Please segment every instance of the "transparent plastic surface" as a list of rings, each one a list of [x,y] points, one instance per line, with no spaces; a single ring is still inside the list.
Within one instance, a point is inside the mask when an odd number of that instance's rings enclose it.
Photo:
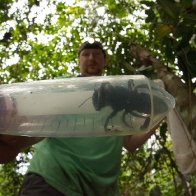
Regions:
[[[69,137],[118,135],[124,135],[135,134],[148,131],[163,119],[171,108],[176,104],[174,98],[162,88],[145,77],[141,75],[125,75],[123,76],[108,76],[69,78],[63,79],[36,81],[32,82],[18,83],[0,86],[0,134],[24,135],[42,137]]]

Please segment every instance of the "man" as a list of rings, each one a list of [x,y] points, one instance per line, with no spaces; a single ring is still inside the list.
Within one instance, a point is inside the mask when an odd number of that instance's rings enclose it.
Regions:
[[[129,136],[90,137],[76,138],[46,138],[35,145],[35,152],[20,192],[19,196],[29,196],[33,195],[40,196],[59,196],[65,195],[70,196],[80,195],[91,196],[97,195],[104,196],[108,196],[119,195],[117,184],[117,179],[119,174],[122,148],[124,146],[127,150],[132,151],[141,146],[155,131],[152,131],[144,134]],[[97,42],[92,43],[86,42],[81,45],[78,52],[79,58],[79,63],[81,76],[101,76],[106,62],[106,55],[101,43]],[[0,136],[0,159],[1,163],[5,163],[15,158],[15,157],[23,148],[36,142],[36,138],[32,138],[11,136]]]

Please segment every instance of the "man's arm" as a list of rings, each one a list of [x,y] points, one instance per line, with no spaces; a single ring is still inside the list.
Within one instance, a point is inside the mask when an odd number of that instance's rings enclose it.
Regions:
[[[138,148],[142,146],[155,132],[155,129],[154,129],[150,131],[149,132],[135,135],[129,135],[124,137],[124,146],[128,151],[133,152]]]
[[[150,131],[144,133],[133,135],[129,135],[124,137],[124,146],[128,151],[133,152],[138,148],[142,146],[153,134],[155,134],[156,129],[160,126],[160,123],[165,119],[162,119],[162,120],[153,127],[152,127]]]
[[[0,164],[8,163],[10,161],[14,160],[18,153],[22,151],[23,149],[28,147],[36,143],[42,139],[44,138],[37,138],[33,137],[21,136],[8,135],[0,134]],[[23,117],[18,116],[17,110],[12,100],[9,96],[3,95],[0,94],[0,109],[1,107],[0,116],[0,133],[3,132],[5,133],[7,129],[10,125],[10,123],[13,118],[18,119],[18,123]]]
[[[18,153],[22,151],[23,149],[28,147],[36,143],[42,139],[44,138],[27,137],[25,136],[18,136],[4,135],[0,135],[0,164],[2,164],[7,163],[13,160],[14,160]]]

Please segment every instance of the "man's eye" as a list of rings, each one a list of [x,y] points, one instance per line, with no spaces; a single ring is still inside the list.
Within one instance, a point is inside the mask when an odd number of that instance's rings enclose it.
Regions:
[[[82,56],[89,56],[89,54],[87,53],[83,53]]]

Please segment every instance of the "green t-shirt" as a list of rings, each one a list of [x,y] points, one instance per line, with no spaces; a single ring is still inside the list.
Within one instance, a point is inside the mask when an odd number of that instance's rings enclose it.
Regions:
[[[41,142],[36,145],[36,151],[32,160],[28,171],[37,173],[44,177],[47,182],[55,188],[66,195],[77,196],[85,195],[86,196],[92,196],[96,195],[105,196],[109,196],[118,195],[117,180],[120,168],[121,154],[123,142],[123,138],[119,136],[113,136],[111,137],[104,137],[82,138],[51,138],[45,139]]]

